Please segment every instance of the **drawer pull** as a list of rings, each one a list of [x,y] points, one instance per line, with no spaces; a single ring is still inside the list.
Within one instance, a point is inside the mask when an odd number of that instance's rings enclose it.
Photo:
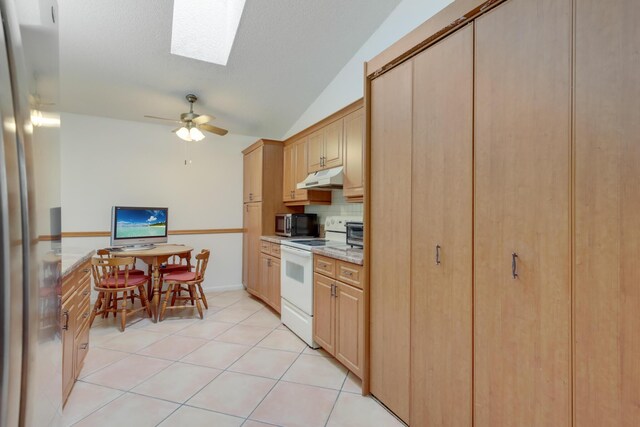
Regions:
[[[83,318],[86,319],[89,315],[90,313],[89,312],[86,312],[83,314]]]
[[[353,272],[349,271],[344,271],[344,273],[343,271],[344,275],[351,277],[353,276]]]
[[[512,275],[513,279],[517,279],[518,278],[517,265],[517,260],[518,256],[516,252],[512,253]]]
[[[441,264],[440,257],[440,251],[441,247],[440,245],[436,245],[436,255],[435,259],[436,265],[440,265]]]
[[[84,273],[89,273],[91,270],[88,268],[86,268],[82,270]]]
[[[68,330],[69,328],[69,314],[68,310],[64,312],[63,313],[63,317],[64,315],[65,319],[64,323],[62,327],[63,330]]]
[[[88,343],[83,343],[79,346],[81,350],[86,350],[88,347]]]
[[[329,266],[328,265],[324,263],[320,263],[320,267],[324,269],[325,269]]]
[[[90,291],[91,290],[86,290],[84,291],[83,291],[82,295],[85,296],[89,295]]]

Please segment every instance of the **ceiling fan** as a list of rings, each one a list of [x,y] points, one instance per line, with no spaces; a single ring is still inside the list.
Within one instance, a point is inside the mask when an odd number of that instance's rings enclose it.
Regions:
[[[202,132],[202,130],[222,136],[227,134],[229,130],[223,129],[209,124],[207,123],[216,118],[214,116],[206,115],[200,115],[193,112],[193,105],[198,99],[196,95],[192,94],[189,94],[185,96],[190,105],[190,111],[180,115],[180,120],[170,119],[154,116],[146,115],[143,117],[174,122],[182,124],[182,126],[173,130],[172,132],[176,133],[177,136],[186,141],[199,141],[205,138],[205,136]]]

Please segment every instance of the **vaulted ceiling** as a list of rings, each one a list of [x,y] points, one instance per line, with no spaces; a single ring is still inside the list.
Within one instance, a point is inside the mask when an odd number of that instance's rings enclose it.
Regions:
[[[247,0],[234,45],[226,67],[170,54],[173,1],[166,0],[65,0],[60,3],[60,29],[61,111],[137,121],[153,121],[143,118],[145,114],[172,118],[187,110],[186,93],[195,93],[200,97],[195,112],[213,114],[218,118],[213,124],[229,129],[231,133],[280,139],[401,0]]]

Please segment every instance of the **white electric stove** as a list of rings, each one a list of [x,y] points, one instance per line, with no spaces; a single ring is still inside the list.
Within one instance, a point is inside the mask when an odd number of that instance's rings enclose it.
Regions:
[[[346,246],[346,222],[353,221],[362,221],[362,217],[348,216],[332,216],[325,219],[325,238],[304,238],[281,241],[281,321],[312,348],[320,347],[313,341],[313,255],[311,251],[312,247],[337,247]]]

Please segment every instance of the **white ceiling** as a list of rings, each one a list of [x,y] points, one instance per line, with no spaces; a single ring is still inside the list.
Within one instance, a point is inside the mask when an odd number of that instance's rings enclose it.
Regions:
[[[60,2],[61,111],[138,121],[150,121],[142,116],[146,114],[172,118],[187,110],[186,93],[196,93],[200,99],[194,110],[199,113],[209,113],[218,117],[212,124],[227,128],[233,133],[279,139],[321,92],[401,0],[247,0],[235,42],[226,67],[170,54],[173,1],[169,0],[66,0]]]

